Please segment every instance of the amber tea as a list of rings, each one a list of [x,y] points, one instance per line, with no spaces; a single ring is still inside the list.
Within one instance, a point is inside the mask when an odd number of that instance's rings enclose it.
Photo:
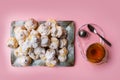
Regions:
[[[105,48],[103,47],[104,46],[99,43],[94,43],[90,45],[87,49],[86,58],[87,56],[88,61],[92,62],[93,63],[98,63],[102,61],[106,54]]]

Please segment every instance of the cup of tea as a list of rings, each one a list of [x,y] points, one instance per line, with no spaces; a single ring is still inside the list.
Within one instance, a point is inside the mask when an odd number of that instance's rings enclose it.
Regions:
[[[86,50],[86,55],[85,55],[87,60],[90,62],[95,63],[102,63],[106,61],[107,55],[107,51],[104,45],[103,45],[99,43],[94,43],[90,45],[89,45],[87,49]]]
[[[88,28],[88,24],[86,24],[82,26],[78,29],[77,38],[77,43],[79,47],[79,49],[83,57],[84,58],[88,61],[92,63],[98,63],[96,64],[101,63],[102,63],[108,60],[107,59],[108,52],[103,40],[98,36],[90,31]],[[99,26],[95,24],[92,24],[90,25],[94,26],[98,33],[104,37],[104,32],[103,31]]]

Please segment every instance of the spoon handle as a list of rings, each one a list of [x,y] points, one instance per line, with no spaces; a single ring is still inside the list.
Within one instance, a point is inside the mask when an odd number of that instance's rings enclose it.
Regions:
[[[104,38],[98,33],[96,34],[107,44],[111,47],[112,45],[109,41]]]

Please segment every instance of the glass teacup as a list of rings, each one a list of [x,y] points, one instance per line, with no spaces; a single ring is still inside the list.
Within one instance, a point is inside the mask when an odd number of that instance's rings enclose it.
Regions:
[[[106,48],[104,47],[105,46],[100,43],[94,43],[90,45],[86,50],[86,56],[87,60],[93,63],[101,63],[106,61],[107,53]]]
[[[85,37],[80,37],[78,33],[77,34],[77,44],[78,44],[82,55],[86,60],[90,62],[99,64],[100,63],[106,62],[108,53],[106,48],[104,44],[104,40],[103,42],[102,39],[95,34],[91,32],[90,31],[87,26],[87,24],[83,25],[83,26],[79,28],[78,32],[81,30],[85,30],[87,32],[87,36]],[[94,26],[98,33],[104,37],[104,35],[103,31],[99,26],[95,24],[90,24],[93,26]]]

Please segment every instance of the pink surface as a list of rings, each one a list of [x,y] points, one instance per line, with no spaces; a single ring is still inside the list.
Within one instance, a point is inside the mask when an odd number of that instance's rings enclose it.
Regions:
[[[0,80],[120,80],[120,42],[120,14],[120,8],[119,10],[120,4],[119,6],[120,1],[118,0],[67,0],[30,0],[1,0],[0,3]],[[110,49],[109,59],[107,63],[100,65],[94,65],[84,60],[81,54],[78,46],[75,41],[75,49],[76,59],[75,66],[73,67],[57,67],[53,68],[41,67],[32,67],[16,68],[11,66],[10,63],[10,49],[6,47],[6,42],[9,36],[10,26],[10,22],[14,20],[22,19],[23,20],[27,19],[32,17],[38,20],[45,20],[49,18],[54,18],[58,20],[74,20],[76,24],[76,29],[84,24],[89,23],[94,23],[100,26],[104,30],[106,38],[111,42],[113,46]]]

